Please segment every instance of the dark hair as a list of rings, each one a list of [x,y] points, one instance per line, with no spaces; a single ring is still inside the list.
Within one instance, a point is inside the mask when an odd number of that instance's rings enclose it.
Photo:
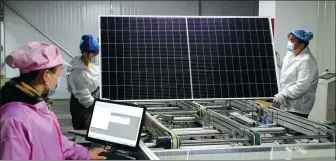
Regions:
[[[57,66],[54,67],[46,69],[32,71],[28,73],[20,73],[19,79],[22,81],[24,81],[26,83],[30,83],[36,80],[37,78],[40,74],[41,73],[47,70],[53,72],[51,73],[56,73],[56,70]]]
[[[304,44],[304,48],[308,46],[309,45],[309,41],[305,41],[301,39],[296,36],[291,32],[287,35],[287,37],[288,39],[293,38],[291,39],[297,40],[299,44]]]

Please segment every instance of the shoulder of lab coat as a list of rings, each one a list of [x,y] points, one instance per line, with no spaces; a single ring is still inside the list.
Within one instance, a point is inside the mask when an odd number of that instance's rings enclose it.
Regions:
[[[68,91],[73,94],[84,107],[88,108],[93,105],[94,101],[94,97],[91,94],[90,88],[89,85],[91,79],[88,77],[92,76],[89,74],[95,74],[96,70],[90,71],[89,71],[80,58],[81,57],[75,57],[71,62],[72,67],[73,68],[68,70],[68,75],[67,79],[68,83]],[[94,64],[92,68],[97,69],[97,68]]]
[[[301,98],[300,97],[307,93],[311,86],[318,69],[316,61],[314,57],[311,53],[308,47],[302,53],[294,58],[296,61],[300,61],[300,66],[298,70],[297,76],[297,80],[294,85],[287,87],[289,88],[284,89],[284,96],[293,99]]]

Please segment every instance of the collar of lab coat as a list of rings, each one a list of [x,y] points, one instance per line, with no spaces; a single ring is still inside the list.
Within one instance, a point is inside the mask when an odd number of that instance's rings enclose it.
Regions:
[[[81,59],[81,56],[76,56],[70,63],[72,68],[75,69],[77,68],[86,69],[87,67],[83,62]]]
[[[34,105],[29,105],[30,108],[34,110],[40,111],[44,113],[48,113],[49,111],[47,107],[47,105],[45,101],[41,101],[39,102]]]
[[[303,50],[302,51],[299,55],[295,56],[294,60],[298,60],[297,61],[301,60],[301,59],[305,54],[309,54],[310,53],[310,49],[307,47]]]

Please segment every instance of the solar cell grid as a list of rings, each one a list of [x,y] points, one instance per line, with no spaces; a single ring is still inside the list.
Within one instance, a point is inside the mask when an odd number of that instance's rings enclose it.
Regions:
[[[103,82],[103,88],[109,90],[109,93],[103,93],[103,97],[121,100],[146,99],[160,99],[169,98],[174,99],[191,97],[189,69],[189,64],[185,24],[185,19],[146,18],[140,17],[130,17],[126,18],[119,17],[109,19],[106,21],[114,20],[113,27],[102,29],[102,35],[104,31],[113,35],[108,37],[109,41],[102,41],[102,51],[106,51],[102,56],[102,64],[110,63],[108,67],[103,67],[103,71],[107,71],[105,75],[109,75],[111,81],[107,84]],[[103,42],[108,42],[106,46]],[[107,24],[112,24],[107,22]]]
[[[260,97],[267,97],[273,94],[272,88],[276,89],[277,85],[274,75],[269,73],[274,71],[274,66],[269,67],[270,59],[273,63],[273,55],[272,42],[270,38],[270,34],[269,27],[263,28],[264,19],[237,18],[233,19],[228,18],[224,19],[202,18],[188,18],[188,29],[190,37],[190,51],[194,98],[237,98]],[[262,25],[255,26],[257,23]]]
[[[269,22],[268,18],[215,18],[193,17],[133,17],[101,17],[101,31],[102,91],[102,97],[114,100],[136,100],[159,99],[196,99],[219,98],[251,98],[271,97],[276,94],[277,84],[274,61],[274,55]]]

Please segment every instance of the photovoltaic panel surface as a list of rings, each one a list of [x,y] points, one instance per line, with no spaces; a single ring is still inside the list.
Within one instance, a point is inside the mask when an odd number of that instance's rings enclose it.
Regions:
[[[180,99],[247,98],[257,98],[272,97],[277,91],[277,85],[269,18],[234,18],[180,17],[161,17],[117,16],[113,17],[107,16],[100,19],[102,85],[102,98],[117,100]]]
[[[192,77],[193,90],[194,98],[239,98],[262,97],[272,97],[277,91],[277,83],[274,63],[272,39],[271,39],[269,22],[268,18],[188,18],[188,27]]]
[[[115,100],[162,99],[190,99],[191,95],[190,72],[189,68],[188,47],[186,24],[185,18],[170,18],[148,17],[101,17],[101,34],[102,38],[101,42],[102,80],[102,97]]]

